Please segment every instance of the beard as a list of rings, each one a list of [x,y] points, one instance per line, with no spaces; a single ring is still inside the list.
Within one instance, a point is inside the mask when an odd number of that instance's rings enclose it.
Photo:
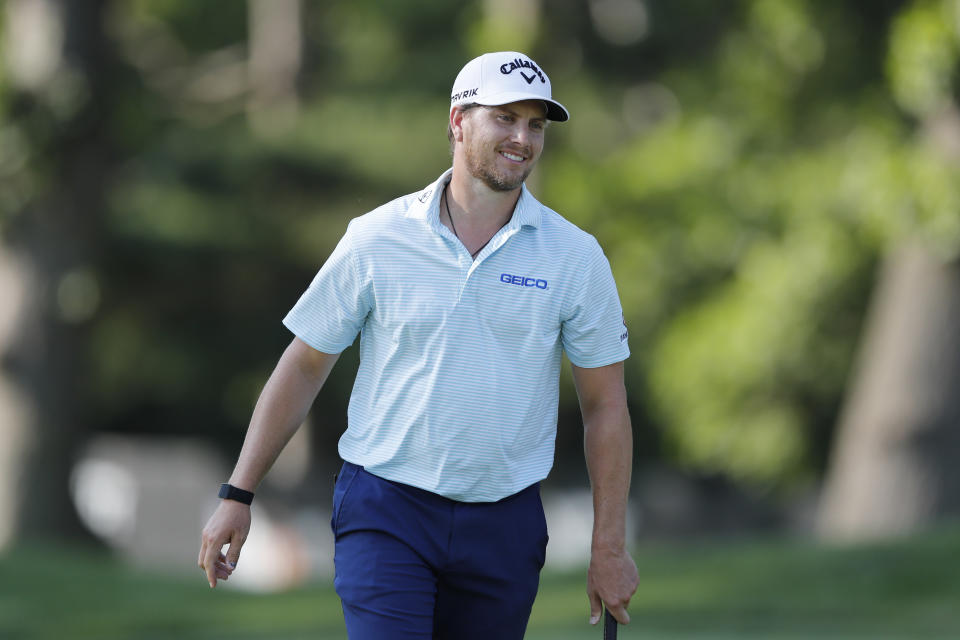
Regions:
[[[497,192],[505,192],[512,191],[520,187],[533,169],[534,163],[529,164],[520,174],[511,172],[509,173],[498,169],[491,160],[483,158],[481,153],[475,150],[466,152],[466,168],[471,176],[482,181],[490,189]]]

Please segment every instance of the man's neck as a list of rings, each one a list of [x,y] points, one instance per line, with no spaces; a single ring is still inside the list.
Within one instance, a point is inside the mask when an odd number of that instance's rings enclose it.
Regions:
[[[503,192],[493,190],[480,180],[475,178],[465,171],[459,171],[455,168],[448,186],[450,205],[456,215],[458,228],[461,224],[461,218],[469,227],[477,228],[498,229],[508,223],[511,218],[522,191],[522,187]]]

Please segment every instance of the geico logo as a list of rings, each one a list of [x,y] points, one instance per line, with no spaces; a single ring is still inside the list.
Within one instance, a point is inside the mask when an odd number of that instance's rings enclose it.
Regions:
[[[504,283],[524,287],[533,287],[544,290],[548,288],[547,280],[504,273],[500,275],[500,281]]]

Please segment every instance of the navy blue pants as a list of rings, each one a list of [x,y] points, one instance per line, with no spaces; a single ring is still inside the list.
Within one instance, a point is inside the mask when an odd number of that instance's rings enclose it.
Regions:
[[[420,489],[376,477],[355,464],[345,463],[338,477],[334,493],[332,525],[335,538],[335,586],[342,603],[348,635],[351,640],[404,640],[408,639],[491,640],[522,640],[536,594],[548,539],[538,483],[495,503],[467,503],[454,501]]]

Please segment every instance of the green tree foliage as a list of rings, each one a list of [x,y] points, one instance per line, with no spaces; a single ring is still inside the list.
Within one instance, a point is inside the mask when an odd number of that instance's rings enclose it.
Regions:
[[[278,324],[341,235],[349,219],[427,183],[449,165],[444,133],[449,86],[461,64],[484,49],[526,49],[551,72],[556,94],[573,111],[571,122],[549,128],[547,151],[530,184],[541,199],[599,237],[614,266],[632,335],[629,392],[639,426],[662,436],[662,449],[647,451],[698,472],[723,474],[761,486],[787,486],[821,471],[877,260],[903,238],[920,236],[946,258],[960,249],[960,196],[955,165],[924,124],[955,107],[959,4],[954,0],[833,3],[810,0],[645,3],[635,0],[468,2],[360,0],[302,4],[300,59],[294,95],[288,107],[255,111],[247,64],[251,52],[249,3],[140,0],[109,4],[106,31],[121,63],[104,82],[99,104],[109,112],[101,139],[115,161],[107,186],[97,258],[79,271],[79,291],[96,291],[86,322],[90,368],[82,382],[85,424],[89,430],[200,434],[236,452],[256,395],[289,336]],[[60,114],[90,97],[69,75],[69,65],[52,93],[35,96],[0,78],[0,229],[5,241],[56,177],[45,170],[43,150]],[[333,460],[353,373],[350,354],[343,359],[316,406],[317,448]],[[578,455],[579,438],[560,437],[561,455]],[[575,396],[567,392],[560,415],[575,416]]]
[[[882,32],[872,34],[854,9],[796,0],[743,2],[744,21],[724,33],[710,58],[664,70],[640,96],[667,95],[669,108],[652,127],[627,135],[597,161],[570,162],[548,183],[553,201],[574,202],[587,226],[600,226],[619,280],[638,357],[634,360],[664,432],[667,453],[690,469],[722,473],[759,486],[788,486],[820,472],[877,259],[900,241],[920,236],[944,258],[956,257],[960,248],[960,184],[956,179],[957,164],[910,119],[950,107],[955,90],[958,30],[956,2],[918,2],[893,10]],[[627,87],[624,110],[634,105]]]

